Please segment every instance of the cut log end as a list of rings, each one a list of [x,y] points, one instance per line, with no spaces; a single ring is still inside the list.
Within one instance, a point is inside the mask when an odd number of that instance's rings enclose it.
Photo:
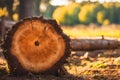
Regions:
[[[10,65],[11,71],[12,72],[22,73],[22,71],[27,72],[39,73],[41,72],[45,73],[44,72],[50,73],[52,71],[53,73],[57,71],[64,63],[66,58],[68,57],[70,53],[70,49],[69,38],[65,35],[63,33],[61,29],[57,24],[57,23],[51,20],[46,20],[42,18],[38,18],[34,17],[35,18],[29,18],[19,22],[13,26],[13,28],[7,33],[7,37],[6,37],[3,45],[4,51],[5,49],[4,53],[9,65]]]

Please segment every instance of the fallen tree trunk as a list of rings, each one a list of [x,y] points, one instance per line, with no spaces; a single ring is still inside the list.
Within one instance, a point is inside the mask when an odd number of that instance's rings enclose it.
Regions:
[[[95,50],[108,49],[115,49],[119,47],[119,44],[120,42],[116,40],[112,40],[102,39],[72,39],[70,43],[71,49],[73,51],[86,50]]]
[[[61,29],[57,24],[55,20],[47,20],[42,17],[31,17],[33,18],[28,18],[21,21],[17,23],[13,26],[11,30],[9,30],[5,37],[4,42],[2,46],[4,55],[7,60],[8,64],[10,68],[11,73],[12,73],[16,75],[25,74],[29,72],[35,73],[39,73],[52,74],[57,75],[57,74],[59,70],[66,61],[66,58],[69,57],[70,51],[70,39],[65,35]]]

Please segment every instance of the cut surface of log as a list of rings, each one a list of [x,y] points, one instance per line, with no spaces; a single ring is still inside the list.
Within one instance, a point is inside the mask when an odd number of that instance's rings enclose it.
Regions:
[[[70,49],[69,38],[63,33],[61,29],[54,20],[48,20],[41,18],[43,17],[37,18],[38,17],[34,17],[32,18],[28,18],[21,21],[14,25],[12,29],[7,33],[7,37],[5,38],[3,46],[5,58],[6,58],[10,67],[11,72],[20,73],[20,74],[24,72],[43,73],[56,73],[60,67],[64,64],[65,60],[69,55],[70,53]]]

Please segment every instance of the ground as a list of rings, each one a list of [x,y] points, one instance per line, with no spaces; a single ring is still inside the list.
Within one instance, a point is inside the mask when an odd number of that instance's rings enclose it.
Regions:
[[[120,57],[117,55],[112,55],[112,56],[110,55],[114,53],[112,52],[116,52],[116,54],[119,54],[118,49],[114,50],[101,50],[101,53],[100,53],[93,57],[90,55],[93,53],[92,51],[79,51],[75,52],[77,51],[72,52],[69,58],[67,59],[68,63],[64,64],[64,74],[58,75],[60,76],[48,75],[35,75],[30,73],[26,76],[10,76],[6,75],[3,73],[1,73],[5,71],[4,70],[0,72],[1,74],[0,80],[119,80],[120,78]],[[99,52],[97,51],[99,50],[95,51],[94,50],[94,54]]]
[[[70,57],[66,60],[69,62],[63,65],[63,71],[65,71],[58,76],[50,75],[41,75],[43,74],[35,75],[30,73],[25,76],[12,76],[6,75],[5,71],[7,70],[8,71],[6,63],[3,58],[3,54],[1,52],[0,55],[1,55],[0,60],[0,80],[119,80],[120,78],[120,48],[117,49],[105,50],[84,51],[72,51]],[[102,27],[98,28],[93,25],[91,25],[91,28],[89,28],[86,26],[85,26],[86,28],[76,27],[72,28],[72,29],[68,27],[63,28],[64,32],[72,38],[79,38],[88,36],[93,37],[98,36],[98,37],[103,35],[105,38],[108,37],[111,39],[111,37],[119,38],[120,36],[120,29],[115,27],[117,27],[120,26],[120,25],[111,25],[111,27],[107,26],[106,27]]]

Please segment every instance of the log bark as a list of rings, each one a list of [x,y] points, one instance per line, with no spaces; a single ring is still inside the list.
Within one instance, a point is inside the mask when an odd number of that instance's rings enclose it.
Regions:
[[[15,24],[12,28],[6,35],[5,39],[4,40],[3,49],[6,60],[7,59],[10,69],[11,73],[17,75],[25,74],[29,72],[36,73],[54,74],[55,76],[58,72],[58,71],[66,61],[66,58],[69,56],[70,52],[70,41],[69,37],[65,35],[55,20],[50,20],[52,19],[47,20],[42,17],[31,17],[33,18],[28,18],[21,21]]]
[[[73,51],[87,50],[95,50],[108,49],[114,49],[119,48],[119,44],[120,42],[116,40],[112,40],[102,39],[72,39],[70,43],[71,49]]]

